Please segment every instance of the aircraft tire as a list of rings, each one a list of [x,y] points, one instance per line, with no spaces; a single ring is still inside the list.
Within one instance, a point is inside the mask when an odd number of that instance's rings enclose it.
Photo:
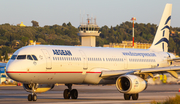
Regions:
[[[35,101],[37,100],[37,95],[35,94],[32,95],[32,100]]]
[[[136,94],[132,94],[132,99],[134,100],[138,100],[138,93]]]
[[[65,100],[66,99],[70,99],[70,90],[69,89],[65,89],[63,95]]]
[[[72,89],[70,93],[71,98],[73,99],[77,99],[78,97],[78,91],[76,89]]]
[[[124,94],[124,99],[126,100],[130,100],[131,95],[129,94]]]
[[[32,101],[32,94],[29,94],[28,97],[28,101]]]

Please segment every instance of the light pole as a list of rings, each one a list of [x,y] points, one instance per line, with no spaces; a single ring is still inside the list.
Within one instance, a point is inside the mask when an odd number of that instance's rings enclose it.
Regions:
[[[131,21],[133,21],[133,25],[132,32],[132,38],[133,44],[132,45],[134,49],[134,21],[136,21],[136,18],[134,17],[132,17]]]

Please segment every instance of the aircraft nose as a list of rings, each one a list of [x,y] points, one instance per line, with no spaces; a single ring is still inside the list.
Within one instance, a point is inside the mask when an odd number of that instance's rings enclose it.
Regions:
[[[13,65],[14,66],[12,61],[9,61],[6,66],[6,73],[8,73],[14,71]]]
[[[12,80],[17,80],[17,73],[16,66],[17,66],[14,62],[10,61],[9,61],[6,66],[6,72],[9,78],[14,79]],[[20,67],[20,66],[19,65],[19,67]]]

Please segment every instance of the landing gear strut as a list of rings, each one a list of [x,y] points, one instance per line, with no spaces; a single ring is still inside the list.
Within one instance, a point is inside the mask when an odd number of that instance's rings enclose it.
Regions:
[[[32,89],[31,90],[32,94],[29,94],[28,97],[28,101],[36,101],[37,99],[37,95],[35,93],[35,88],[36,84],[30,84],[30,86]]]
[[[70,97],[73,99],[77,99],[78,97],[78,91],[76,89],[72,89],[72,84],[65,84],[68,88],[69,89],[65,89],[63,95],[65,100],[66,99],[70,99]]]
[[[124,99],[126,100],[130,100],[131,97],[131,95],[133,100],[138,100],[138,95],[139,97],[138,93],[136,94],[124,94]]]

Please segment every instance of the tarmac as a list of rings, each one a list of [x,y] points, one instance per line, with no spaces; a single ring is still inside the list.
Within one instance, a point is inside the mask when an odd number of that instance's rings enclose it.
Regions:
[[[89,85],[91,86],[85,85],[73,85],[73,89],[77,89],[79,94],[77,99],[63,99],[63,90],[67,87],[63,85],[56,86],[51,90],[44,93],[38,94],[37,95],[38,98],[37,101],[29,101],[28,102],[27,97],[29,93],[24,90],[22,86],[0,86],[0,103],[3,104],[21,104],[28,103],[37,104],[35,103],[42,104],[65,104],[63,103],[70,104],[118,104],[150,104],[153,100],[160,101],[162,102],[170,97],[175,97],[178,93],[180,96],[180,92],[178,92],[180,87],[180,85],[175,84],[169,85],[166,84],[162,85],[149,85],[146,90],[140,93],[139,94],[139,99],[137,100],[124,100],[123,93],[121,93],[117,90],[115,85],[108,85],[104,86],[98,85]]]

